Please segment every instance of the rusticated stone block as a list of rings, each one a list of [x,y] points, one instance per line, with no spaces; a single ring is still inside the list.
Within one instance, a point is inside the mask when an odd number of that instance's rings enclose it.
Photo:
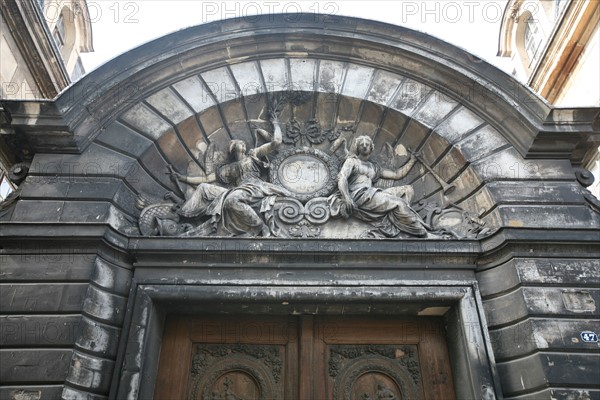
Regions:
[[[112,374],[114,367],[114,361],[99,358],[81,353],[76,351],[74,352],[66,381],[82,388],[88,388],[95,393],[107,393],[110,388]]]
[[[80,334],[76,342],[77,347],[90,353],[95,354],[101,357],[114,359],[116,357],[119,340],[122,329],[102,324],[92,320],[84,316],[81,322],[81,329]]]
[[[113,325],[118,326],[122,324],[125,312],[126,298],[106,292],[92,285],[89,285],[83,309],[84,313]]]
[[[92,281],[98,285],[112,292],[115,292],[124,296],[128,295],[129,290],[131,283],[131,271],[111,263],[99,257],[95,260],[95,268],[92,277]]]

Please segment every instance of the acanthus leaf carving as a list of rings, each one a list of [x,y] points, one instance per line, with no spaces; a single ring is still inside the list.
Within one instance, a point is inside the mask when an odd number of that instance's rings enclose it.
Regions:
[[[289,227],[289,233],[291,237],[298,238],[312,238],[319,237],[321,233],[320,228],[314,226],[307,221],[303,220],[297,224]]]

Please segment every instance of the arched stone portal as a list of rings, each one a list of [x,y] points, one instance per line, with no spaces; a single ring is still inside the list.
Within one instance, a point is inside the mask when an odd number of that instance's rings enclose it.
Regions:
[[[184,326],[208,315],[254,315],[258,318],[297,318],[301,349],[313,327],[352,314],[377,327],[380,319],[410,327],[432,318],[449,352],[443,357],[451,372],[427,378],[408,374],[409,361],[392,361],[384,345],[399,345],[394,354],[417,352],[423,371],[429,348],[386,338],[368,353],[378,360],[372,369],[338,343],[327,349],[322,363],[344,370],[316,389],[300,384],[292,397],[339,396],[353,376],[365,393],[379,389],[439,398],[447,389],[460,398],[564,398],[583,390],[598,395],[593,366],[597,361],[597,344],[571,340],[584,331],[598,331],[598,274],[599,204],[583,186],[585,172],[576,168],[598,136],[598,109],[555,110],[511,78],[472,55],[427,35],[372,21],[317,15],[273,15],[213,23],[173,33],[122,55],[87,76],[52,101],[3,102],[17,149],[33,155],[17,199],[2,210],[5,268],[3,302],[11,296],[22,299],[2,307],[8,321],[18,321],[3,339],[16,363],[2,366],[7,396],[28,391],[67,398],[151,398],[167,382],[185,382],[191,371],[191,349],[183,354],[184,374],[168,379],[158,373],[160,349],[186,349],[173,341],[174,315],[185,315]],[[360,168],[397,171],[410,160],[410,150],[419,152],[415,165],[392,179],[382,172],[368,178],[376,193],[389,193],[385,200],[358,200],[348,216],[336,206],[344,169],[355,150],[350,146],[358,136],[370,136],[375,150]],[[215,390],[251,390],[261,394],[278,393],[276,376],[263,371],[274,360],[247,350],[233,362],[193,348],[220,365],[238,365],[236,374],[219,369],[211,379],[196,376],[194,383],[209,379]],[[239,176],[242,165],[228,159],[231,140],[242,140],[248,150],[277,143],[271,154],[252,153],[259,168],[251,185]],[[171,171],[213,182],[209,210],[188,212],[184,200],[209,195],[173,177]],[[68,338],[47,342],[17,332],[66,321],[79,327]],[[243,202],[269,230],[232,228],[232,214]],[[19,362],[32,360],[44,367],[58,359],[52,378],[19,372]],[[295,379],[304,380],[311,363],[299,355]],[[374,343],[368,336],[358,339],[354,353]],[[378,209],[370,220],[359,215],[374,202]],[[407,229],[407,217],[425,233]],[[398,192],[400,186],[411,186],[411,196]],[[277,139],[275,112],[280,123],[281,143]],[[236,387],[237,378],[255,383]],[[564,372],[576,365],[578,374]]]

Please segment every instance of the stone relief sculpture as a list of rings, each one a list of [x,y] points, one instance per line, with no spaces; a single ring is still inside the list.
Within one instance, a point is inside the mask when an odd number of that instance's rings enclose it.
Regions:
[[[231,140],[229,147],[230,162],[218,168],[216,172],[206,176],[194,177],[182,175],[173,171],[172,176],[179,181],[191,184],[198,185],[191,197],[175,210],[182,217],[210,216],[210,222],[213,232],[217,232],[219,222],[227,232],[236,236],[271,236],[270,230],[259,213],[267,211],[273,204],[276,196],[292,196],[291,192],[280,186],[274,185],[261,179],[263,172],[269,168],[269,163],[263,159],[282,144],[281,128],[276,115],[273,120],[274,132],[274,138],[265,144],[247,151],[245,142],[241,140]],[[216,181],[232,186],[231,190],[215,185]]]
[[[402,233],[418,237],[426,237],[429,228],[422,219],[410,206],[414,192],[411,186],[398,186],[383,190],[374,186],[374,182],[381,178],[395,180],[405,177],[416,162],[416,157],[412,154],[409,161],[402,167],[394,171],[383,168],[369,159],[374,149],[373,140],[367,136],[360,136],[355,138],[352,147],[353,151],[347,158],[342,166],[337,179],[339,192],[331,196],[330,201],[333,216],[341,215],[345,218],[354,217],[371,224],[373,228],[368,232],[368,236],[393,238],[397,237]]]
[[[164,198],[169,201],[151,204],[140,195],[138,207],[141,211],[137,226],[143,236],[212,236],[310,238],[410,238],[463,239],[480,237],[489,233],[482,222],[455,205],[440,205],[433,201],[413,203],[414,191],[411,185],[397,183],[406,176],[417,162],[423,163],[417,153],[411,153],[407,160],[396,157],[399,153],[386,144],[388,159],[373,160],[375,143],[368,135],[355,136],[355,128],[349,125],[323,131],[317,119],[302,122],[293,117],[285,124],[279,121],[281,98],[271,114],[272,132],[256,128],[254,146],[248,150],[246,142],[238,139],[230,140],[226,149],[217,150],[215,143],[197,144],[198,156],[196,169],[189,167],[184,175],[169,165],[169,173],[179,193],[167,193]],[[448,185],[427,166],[423,164],[439,183],[445,195],[452,186]]]

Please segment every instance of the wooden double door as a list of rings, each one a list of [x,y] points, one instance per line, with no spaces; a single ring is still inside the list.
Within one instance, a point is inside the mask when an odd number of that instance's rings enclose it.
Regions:
[[[155,399],[233,400],[315,399],[374,400],[427,399],[454,399],[454,391],[442,321],[434,318],[401,319],[386,317],[320,316],[276,316],[268,317],[227,315],[199,317],[168,317],[162,344],[155,394]]]

